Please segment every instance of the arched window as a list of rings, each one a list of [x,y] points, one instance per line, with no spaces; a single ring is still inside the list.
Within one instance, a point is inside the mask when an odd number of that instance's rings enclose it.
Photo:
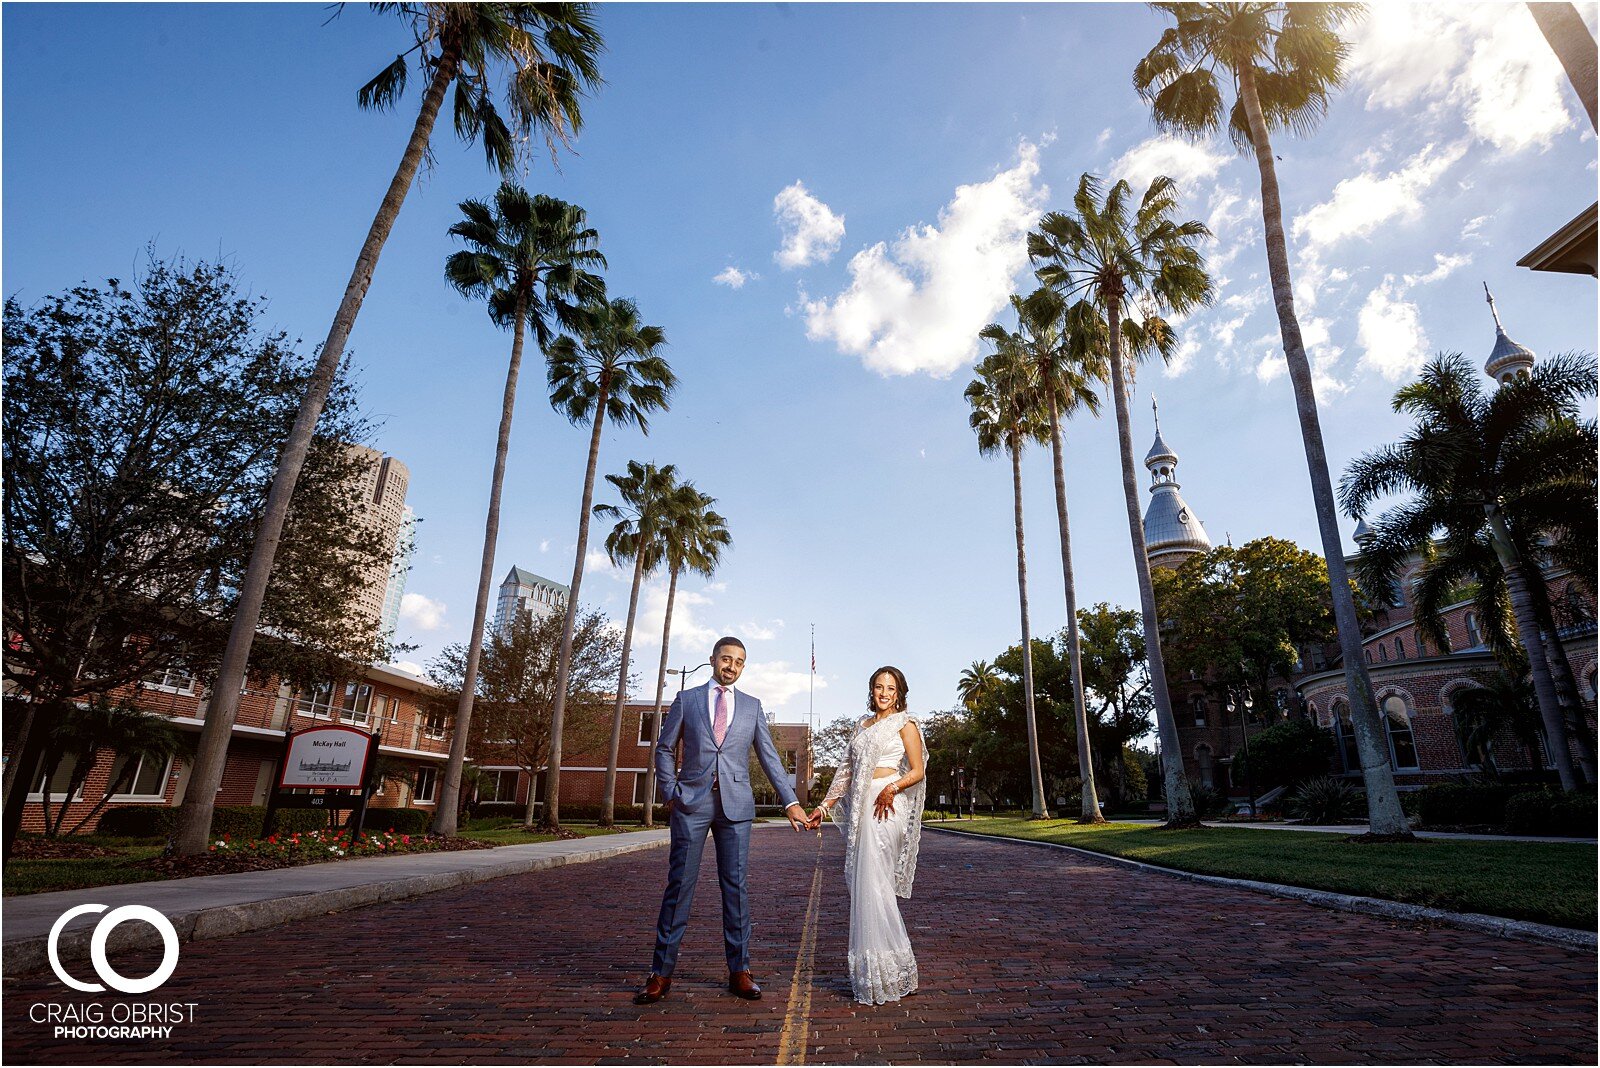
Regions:
[[[1332,717],[1342,768],[1347,772],[1360,771],[1360,759],[1348,705],[1342,701],[1336,701],[1332,707]]]
[[[1388,662],[1389,658],[1387,646],[1380,641],[1378,647],[1380,660],[1385,663]]]
[[[1414,631],[1413,641],[1415,652],[1418,657],[1422,657],[1427,655],[1427,651],[1425,637],[1421,630]]]
[[[1468,611],[1465,617],[1465,626],[1468,644],[1468,648],[1476,648],[1483,644],[1477,617],[1474,612]]]
[[[1569,582],[1564,591],[1564,598],[1569,624],[1575,626],[1594,622],[1594,613],[1592,608],[1576,583]]]
[[[1397,636],[1394,641],[1395,660],[1403,660],[1405,657],[1405,649],[1402,637]]]
[[[1391,695],[1383,700],[1382,705],[1394,767],[1398,770],[1419,768],[1418,757],[1408,711],[1404,699],[1397,695]]]
[[[1195,753],[1200,786],[1204,788],[1214,788],[1214,768],[1213,755],[1210,745],[1202,744],[1196,748]]]
[[[1207,727],[1207,702],[1203,695],[1197,694],[1191,699],[1195,727]]]
[[[1364,656],[1367,664],[1371,665],[1373,662],[1372,650],[1368,649],[1364,651]]]

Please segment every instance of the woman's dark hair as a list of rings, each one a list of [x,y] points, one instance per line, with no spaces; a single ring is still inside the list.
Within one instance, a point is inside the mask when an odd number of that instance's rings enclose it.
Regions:
[[[875,714],[877,710],[873,698],[872,688],[879,676],[889,674],[894,678],[897,688],[896,706],[894,711],[903,712],[907,709],[907,695],[909,691],[905,676],[901,670],[893,666],[886,665],[874,671],[869,677],[869,685],[867,699],[867,710]]]

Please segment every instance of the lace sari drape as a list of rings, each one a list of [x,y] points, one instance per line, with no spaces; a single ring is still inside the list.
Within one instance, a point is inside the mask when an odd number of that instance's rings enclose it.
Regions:
[[[917,966],[895,898],[910,898],[920,843],[921,821],[926,799],[926,778],[896,796],[892,817],[882,820],[874,818],[874,798],[891,779],[882,778],[874,782],[873,772],[880,757],[907,723],[914,725],[926,762],[926,747],[919,724],[906,713],[897,713],[878,721],[864,720],[852,735],[845,759],[837,769],[825,800],[834,821],[844,835],[846,844],[845,878],[851,894],[849,965],[853,991],[858,1000],[872,1005],[896,1000],[917,989]],[[910,770],[909,755],[902,757],[898,770],[902,776]]]

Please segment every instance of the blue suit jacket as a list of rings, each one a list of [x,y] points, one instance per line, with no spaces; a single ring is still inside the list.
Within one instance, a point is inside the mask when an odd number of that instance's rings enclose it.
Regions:
[[[790,772],[785,770],[770,736],[760,701],[736,689],[732,720],[722,746],[717,746],[713,738],[710,704],[711,683],[681,692],[666,714],[654,756],[662,802],[674,802],[687,814],[711,804],[711,786],[714,775],[718,782],[724,814],[731,820],[753,820],[756,811],[750,782],[748,755],[753,744],[761,765],[785,806],[797,803]],[[673,750],[681,736],[683,743],[683,768],[675,766]]]

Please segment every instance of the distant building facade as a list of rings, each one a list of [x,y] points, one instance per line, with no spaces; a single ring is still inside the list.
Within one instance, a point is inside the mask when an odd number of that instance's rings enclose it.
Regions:
[[[514,565],[499,587],[494,625],[496,633],[505,635],[519,611],[526,611],[538,616],[545,616],[564,611],[570,588]]]
[[[415,550],[415,540],[418,518],[411,506],[405,506],[403,512],[385,593],[381,624],[381,632],[386,642],[392,641],[396,631],[408,576]]]
[[[362,445],[350,445],[349,452],[364,462],[356,485],[362,518],[383,538],[387,551],[386,558],[368,569],[351,610],[380,628],[392,633],[392,626],[386,626],[389,597],[397,557],[401,552],[401,532],[407,521],[406,497],[409,481],[409,468],[397,459]],[[393,598],[396,621],[404,584],[403,573],[400,588]]]

